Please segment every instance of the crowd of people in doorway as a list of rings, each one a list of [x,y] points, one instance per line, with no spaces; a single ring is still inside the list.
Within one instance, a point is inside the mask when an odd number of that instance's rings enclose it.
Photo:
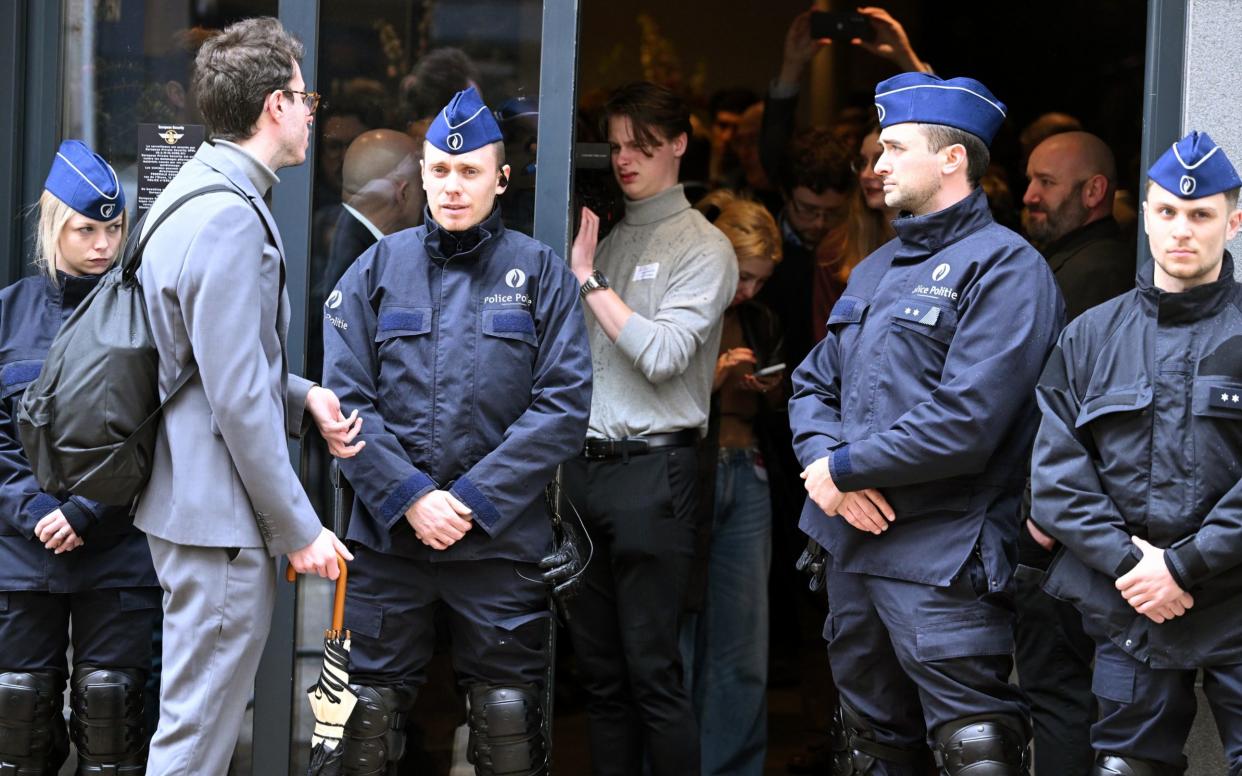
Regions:
[[[901,71],[874,86],[874,112],[843,115],[832,126],[795,130],[799,80],[817,48],[807,12],[791,22],[780,72],[764,95],[725,89],[697,119],[682,96],[649,81],[619,86],[591,115],[608,147],[620,208],[580,207],[569,257],[524,234],[532,199],[511,192],[532,168],[536,103],[523,99],[492,111],[458,51],[429,62],[458,78],[406,127],[364,127],[326,163],[340,168],[317,212],[313,291],[324,325],[309,345],[315,381],[288,373],[285,250],[265,198],[282,168],[304,163],[319,97],[301,77],[301,45],[272,18],[241,21],[206,39],[197,54],[192,87],[210,136],[133,230],[146,251],[137,271],[166,396],[148,484],[133,509],[41,488],[16,433],[17,407],[63,325],[132,243],[123,190],[109,163],[81,142],[66,139],[52,162],[38,210],[37,273],[0,292],[0,642],[0,773],[53,774],[75,749],[79,774],[225,774],[271,622],[279,557],[299,572],[337,579],[339,556],[350,563],[345,607],[352,714],[315,734],[337,741],[344,774],[396,774],[405,748],[405,729],[435,648],[436,611],[447,611],[453,669],[466,699],[470,762],[481,776],[548,773],[549,581],[557,595],[587,707],[591,772],[604,776],[764,773],[772,641],[797,586],[791,568],[800,550],[821,610],[832,683],[807,691],[838,698],[822,760],[794,763],[803,773],[1154,776],[1181,773],[1200,669],[1232,774],[1242,774],[1242,542],[1242,294],[1226,244],[1242,227],[1237,170],[1206,132],[1190,132],[1154,161],[1140,190],[1124,192],[1112,149],[1072,117],[1050,113],[1023,130],[1026,185],[1020,210],[988,151],[1009,110],[979,79],[935,75],[888,12],[861,8],[875,40],[857,42]],[[286,439],[314,429],[356,494],[344,536],[325,528],[288,458]],[[162,633],[157,702],[149,700],[155,629]]]

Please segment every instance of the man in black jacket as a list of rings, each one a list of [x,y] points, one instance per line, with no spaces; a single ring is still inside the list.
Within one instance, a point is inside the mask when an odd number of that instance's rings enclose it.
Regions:
[[[1064,546],[1049,570],[1044,590],[1077,605],[1096,644],[1093,686],[1101,714],[1091,731],[1097,774],[1181,774],[1187,765],[1183,750],[1195,712],[1195,676],[1200,667],[1205,671],[1204,690],[1213,708],[1232,775],[1242,773],[1242,545],[1242,289],[1234,279],[1234,263],[1224,246],[1242,227],[1237,201],[1242,181],[1222,151],[1205,133],[1191,132],[1152,166],[1143,217],[1154,262],[1139,271],[1136,290],[1086,312],[1065,329],[1036,389],[1043,416],[1032,462],[1032,520]]]
[[[1075,130],[1054,135],[1036,146],[1028,161],[1023,220],[1029,238],[1042,249],[1063,296],[1069,319],[1134,287],[1135,251],[1123,241],[1112,213],[1117,171],[1111,149],[1095,135]],[[1019,532],[1019,566],[1015,574],[1015,600],[1017,607],[1015,658],[1021,686],[1031,700],[1037,772],[1076,776],[1087,776],[1092,759],[1088,731],[1097,714],[1091,688],[1094,642],[1083,630],[1080,614],[1072,605],[1050,597],[1039,586],[1052,557],[1053,541],[1028,522],[1028,530]]]

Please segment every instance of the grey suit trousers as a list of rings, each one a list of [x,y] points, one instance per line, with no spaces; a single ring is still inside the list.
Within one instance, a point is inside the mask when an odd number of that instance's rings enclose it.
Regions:
[[[224,776],[228,771],[263,648],[269,633],[275,593],[276,561],[262,548],[241,549],[232,561],[226,548],[179,545],[148,535],[152,558],[163,592],[163,666],[160,695],[160,720],[150,748],[148,776]]]

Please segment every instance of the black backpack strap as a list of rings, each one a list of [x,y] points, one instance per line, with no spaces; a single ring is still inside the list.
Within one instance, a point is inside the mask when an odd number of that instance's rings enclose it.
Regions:
[[[184,194],[163,211],[152,226],[143,235],[143,228],[149,209],[138,221],[128,240],[122,262],[122,277],[131,281],[136,277],[148,241],[166,219],[189,201],[203,195],[220,192],[236,194],[252,206],[269,239],[275,244],[275,238],[270,228],[255,204],[245,192],[232,184],[213,184]],[[197,372],[198,367],[196,362],[192,361],[179,374],[169,392],[161,403],[158,409],[139,426],[139,432],[160,416],[162,410]],[[283,261],[281,267],[282,287],[284,275]]]

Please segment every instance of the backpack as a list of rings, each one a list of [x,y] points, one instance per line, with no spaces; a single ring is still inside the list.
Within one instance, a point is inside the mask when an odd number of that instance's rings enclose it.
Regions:
[[[51,345],[39,377],[26,388],[16,412],[19,435],[36,480],[46,493],[66,492],[114,506],[133,506],[150,474],[159,419],[163,409],[197,372],[197,363],[190,362],[177,377],[164,400],[160,401],[158,383],[159,359],[137,275],[148,240],[166,219],[192,198],[215,192],[232,192],[254,206],[249,197],[231,185],[216,184],[190,192],[170,204],[143,237],[143,215],[127,241],[120,264],[109,270],[63,325]]]

